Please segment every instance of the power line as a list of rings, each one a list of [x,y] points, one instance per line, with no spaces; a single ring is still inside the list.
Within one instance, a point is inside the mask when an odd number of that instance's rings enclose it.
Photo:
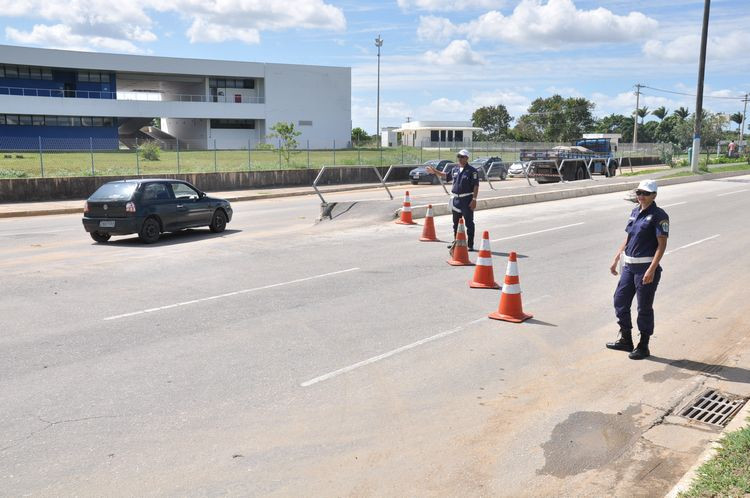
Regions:
[[[647,88],[655,91],[685,96],[692,97],[696,97],[696,94],[692,94],[681,92],[674,91],[652,87],[644,85],[641,85],[642,88]],[[745,95],[733,97],[717,96],[713,96],[707,95],[703,98],[723,99],[730,100],[741,100],[745,98]]]

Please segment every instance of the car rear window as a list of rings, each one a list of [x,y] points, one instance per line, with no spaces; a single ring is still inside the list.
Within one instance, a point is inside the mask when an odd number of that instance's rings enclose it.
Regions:
[[[117,200],[130,200],[136,188],[137,184],[132,182],[119,182],[117,183],[110,183],[102,185],[90,198],[92,200],[108,200],[112,201]]]

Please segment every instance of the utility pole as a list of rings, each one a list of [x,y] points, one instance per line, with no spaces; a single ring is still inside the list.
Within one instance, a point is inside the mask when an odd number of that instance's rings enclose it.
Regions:
[[[743,117],[742,122],[740,126],[740,135],[739,139],[738,148],[740,152],[740,156],[743,149],[744,130],[746,125],[746,113],[748,101],[750,97],[750,94],[746,93],[743,100],[744,104],[743,113]]]
[[[634,115],[634,123],[633,146],[633,151],[636,148],[638,140],[638,114],[639,108],[640,88],[644,85],[636,84],[636,97],[637,97],[635,110]]]
[[[702,111],[706,53],[708,28],[710,8],[710,0],[705,0],[701,40],[701,44],[696,101],[695,122],[694,129],[693,148],[691,166],[692,173],[697,173],[698,169],[701,139]]]
[[[383,40],[379,34],[375,40],[375,44],[378,50],[377,55],[377,97],[376,120],[376,132],[378,143],[378,147],[382,146],[381,145],[382,139],[380,131],[379,120],[379,114],[380,92],[380,50],[383,44]]]

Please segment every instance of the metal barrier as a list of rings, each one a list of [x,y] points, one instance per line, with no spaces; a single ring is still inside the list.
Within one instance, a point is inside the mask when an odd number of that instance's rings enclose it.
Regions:
[[[393,196],[387,186],[385,182],[393,166],[392,164],[385,177],[381,177],[380,173],[376,166],[347,166],[351,167],[372,168],[375,173],[388,194],[391,200],[393,200]],[[323,166],[316,177],[312,185],[313,188],[321,200],[322,204],[327,205],[327,203],[322,195],[321,191],[318,189],[317,185],[326,170],[329,166]]]

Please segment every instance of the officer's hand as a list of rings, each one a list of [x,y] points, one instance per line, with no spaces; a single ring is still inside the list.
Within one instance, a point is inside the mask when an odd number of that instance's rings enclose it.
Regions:
[[[617,267],[618,269],[618,258],[615,258],[615,259],[610,267],[610,270],[611,274],[617,276],[618,274]]]
[[[644,285],[647,285],[653,282],[655,269],[653,271],[650,267],[644,274],[642,281]]]
[[[435,174],[436,172],[435,168],[431,166],[428,166],[426,169],[427,172],[431,174]]]
[[[477,202],[475,201],[477,200],[472,200],[469,205],[469,206],[472,211],[476,209]]]

